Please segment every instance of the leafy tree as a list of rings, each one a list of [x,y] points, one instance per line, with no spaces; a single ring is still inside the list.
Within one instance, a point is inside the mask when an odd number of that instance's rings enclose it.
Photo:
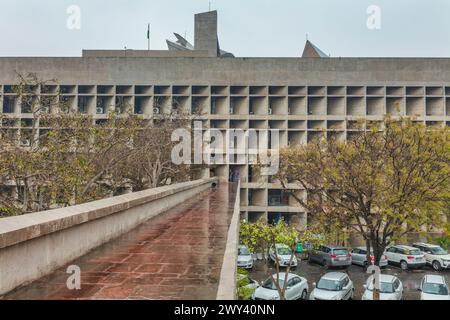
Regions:
[[[240,243],[248,247],[251,252],[263,254],[266,264],[266,273],[268,273],[267,264],[267,259],[269,251],[277,244],[287,245],[291,250],[290,261],[284,272],[287,274],[291,271],[291,265],[296,253],[296,247],[298,242],[315,244],[320,241],[312,229],[305,229],[299,230],[293,226],[288,225],[284,220],[280,220],[277,224],[271,225],[261,219],[255,223],[247,223],[241,220],[240,229]],[[275,277],[271,272],[270,274],[279,294],[280,300],[285,300],[285,295],[288,279],[286,278],[282,286],[280,283],[280,272],[281,274],[280,261],[278,255],[277,250],[274,250],[275,258]]]
[[[307,198],[298,197],[291,191],[292,196],[309,212],[309,220],[327,226],[335,230],[344,229],[358,233],[366,242],[368,257],[373,247],[375,264],[379,265],[380,258],[387,246],[406,237],[411,232],[424,232],[443,227],[448,210],[450,191],[450,137],[448,128],[428,128],[407,118],[392,119],[388,117],[384,120],[382,128],[368,128],[352,139],[346,142],[339,142],[332,139],[316,141],[302,147],[283,150],[281,154],[281,167],[277,176],[286,189],[287,183],[299,183],[307,192]]]

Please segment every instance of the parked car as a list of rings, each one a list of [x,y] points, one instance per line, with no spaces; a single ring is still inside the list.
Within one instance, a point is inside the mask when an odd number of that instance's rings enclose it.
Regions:
[[[312,250],[309,254],[309,261],[318,263],[323,265],[335,267],[336,266],[350,266],[352,262],[352,258],[350,253],[346,248],[339,246],[320,246],[317,250]]]
[[[413,268],[419,268],[423,267],[426,263],[424,255],[420,250],[414,247],[403,245],[396,245],[388,248],[385,252],[389,264],[398,265],[400,266],[402,270],[405,270]]]
[[[246,246],[242,245],[241,244],[238,248],[237,266],[241,268],[250,269],[253,267],[253,259],[252,254]]]
[[[432,266],[434,270],[439,271],[443,269],[450,269],[450,254],[445,250],[439,246],[431,244],[423,243],[416,243],[412,246],[422,251],[425,257],[426,263]]]
[[[291,267],[297,267],[298,262],[295,255],[292,258],[292,253],[292,249],[287,246],[288,245],[281,244],[277,244],[269,250],[269,256],[270,258],[275,264],[277,257],[279,262],[279,266],[284,267],[288,267],[290,262]],[[291,256],[292,260],[291,262]]]
[[[354,293],[354,288],[353,283],[346,273],[338,272],[330,272],[321,277],[321,278],[317,284],[313,283],[314,288],[310,295],[310,300],[348,300],[353,299]]]
[[[284,285],[284,281],[287,280],[287,284],[286,288],[285,295],[286,300],[306,299],[308,294],[309,288],[308,284],[306,279],[295,274],[291,273],[280,273],[280,286],[283,287]],[[279,293],[277,289],[276,283],[277,275],[275,274],[265,280],[255,291],[252,297],[253,300],[279,300],[280,298]]]
[[[369,262],[367,260],[367,248],[363,247],[356,247],[351,251],[352,259],[351,258],[352,264],[358,265],[366,267],[369,265]],[[379,267],[384,267],[388,265],[388,263],[387,258],[385,254],[382,254],[380,260]],[[371,251],[370,260],[370,264],[373,264],[374,264],[374,258],[373,251]]]
[[[380,277],[380,300],[401,300],[403,293],[403,286],[401,281],[396,277],[391,275],[381,274]],[[362,296],[362,300],[373,300],[373,292],[374,288],[373,279],[373,274],[368,279],[365,285],[364,284],[365,291]]]
[[[421,292],[421,300],[450,300],[449,288],[444,276],[440,275],[425,275],[422,280],[421,285],[419,289]]]

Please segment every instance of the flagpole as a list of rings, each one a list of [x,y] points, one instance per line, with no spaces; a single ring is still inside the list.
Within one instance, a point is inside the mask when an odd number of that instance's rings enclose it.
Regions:
[[[148,24],[147,38],[148,40],[148,50],[150,50],[150,24]]]

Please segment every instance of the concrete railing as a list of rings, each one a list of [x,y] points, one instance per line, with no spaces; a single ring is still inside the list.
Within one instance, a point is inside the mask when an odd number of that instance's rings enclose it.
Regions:
[[[237,278],[237,261],[239,240],[240,210],[240,183],[239,181],[237,189],[233,215],[231,221],[227,236],[227,240],[220,277],[219,285],[216,300],[237,300],[237,294],[236,282]]]
[[[217,182],[217,178],[211,178],[172,185],[119,196],[74,206],[19,216],[0,219],[0,296],[19,286],[44,276],[95,248],[129,231],[149,219],[179,204],[201,192],[209,188],[213,182]]]

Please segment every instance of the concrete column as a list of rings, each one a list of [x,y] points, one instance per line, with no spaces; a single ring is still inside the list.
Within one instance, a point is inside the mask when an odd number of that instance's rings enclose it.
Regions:
[[[204,13],[195,14],[195,50],[202,50],[208,52],[208,56],[212,57],[216,57],[220,55],[219,52],[218,34],[217,25],[217,11],[212,11]]]

